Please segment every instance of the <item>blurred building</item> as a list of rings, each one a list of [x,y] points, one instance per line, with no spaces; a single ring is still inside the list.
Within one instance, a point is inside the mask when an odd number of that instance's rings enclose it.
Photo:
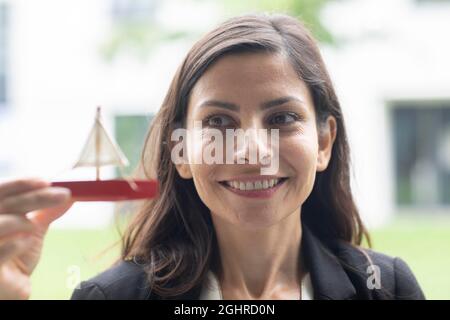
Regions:
[[[96,1],[42,0],[0,0],[0,178],[20,176],[39,176],[54,180],[73,178],[94,178],[95,170],[68,170],[78,157],[93,121],[97,104],[103,106],[105,122],[133,164],[137,161],[145,132],[153,114],[158,110],[177,67],[197,37],[222,20],[220,6],[215,1],[101,0]],[[413,213],[428,215],[435,213],[450,213],[450,47],[447,34],[450,29],[450,1],[424,0],[352,0],[334,2],[325,8],[322,17],[338,41],[338,47],[322,46],[323,53],[344,110],[351,143],[354,173],[353,185],[357,200],[366,221],[372,226],[383,224],[396,214]],[[151,21],[153,25],[164,26],[164,30],[182,30],[190,32],[190,37],[162,40],[141,57],[129,46],[111,58],[111,52],[121,35],[118,26],[139,21]],[[113,205],[106,203],[76,204],[56,225],[95,227],[110,221]],[[104,177],[114,175],[114,170],[110,168],[102,172]]]
[[[336,1],[324,11],[323,20],[333,32],[340,44],[339,48],[327,50],[325,56],[337,89],[346,117],[351,143],[355,174],[354,184],[359,205],[369,224],[375,226],[383,223],[396,214],[416,214],[424,216],[432,216],[438,214],[450,214],[450,65],[450,43],[447,39],[450,28],[450,1],[440,0],[382,0]]]

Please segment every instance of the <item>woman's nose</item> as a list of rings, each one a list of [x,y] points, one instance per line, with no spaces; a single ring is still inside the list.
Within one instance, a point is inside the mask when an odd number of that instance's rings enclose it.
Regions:
[[[236,143],[236,151],[235,155],[236,163],[241,164],[267,164],[272,152],[270,144],[269,145],[270,138],[268,129],[263,128],[259,128],[255,126],[247,129],[240,130],[240,134],[237,136]]]

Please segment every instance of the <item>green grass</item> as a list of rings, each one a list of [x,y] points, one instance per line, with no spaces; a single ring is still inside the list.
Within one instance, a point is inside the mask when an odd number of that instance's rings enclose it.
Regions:
[[[389,255],[401,257],[411,268],[423,290],[427,299],[450,299],[450,217],[434,217],[427,219],[420,217],[408,217],[399,219],[392,224],[381,229],[372,232],[373,244],[374,249]]]
[[[119,238],[116,228],[112,227],[98,230],[72,230],[50,229],[46,237],[41,260],[32,276],[32,290],[31,299],[69,299],[73,291],[75,285],[80,281],[88,279],[105,269],[118,257],[120,250],[120,246],[118,245],[111,247]]]
[[[100,254],[118,239],[118,234],[115,228],[111,227],[103,230],[67,230],[51,229],[47,236],[41,260],[32,277],[32,299],[69,299],[72,292],[74,281],[87,279],[107,268],[118,255],[119,247],[117,246],[103,254]],[[375,250],[394,256],[398,256],[404,259],[414,272],[428,299],[450,299],[450,217],[426,219],[418,217],[401,218],[386,227],[372,231],[372,238]],[[76,273],[78,269],[80,272],[79,279]]]

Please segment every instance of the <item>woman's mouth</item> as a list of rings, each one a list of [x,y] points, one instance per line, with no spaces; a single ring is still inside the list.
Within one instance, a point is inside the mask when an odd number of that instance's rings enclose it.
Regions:
[[[280,177],[281,178],[276,178],[256,180],[249,181],[241,180],[230,180],[218,182],[228,190],[236,194],[243,196],[254,198],[268,198],[272,196],[275,192],[288,178]]]

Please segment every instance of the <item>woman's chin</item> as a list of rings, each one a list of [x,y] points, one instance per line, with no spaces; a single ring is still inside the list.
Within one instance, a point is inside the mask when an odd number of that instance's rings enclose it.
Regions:
[[[264,229],[269,228],[275,225],[283,219],[272,216],[275,211],[271,211],[271,214],[265,213],[261,211],[255,211],[240,213],[236,215],[233,224],[237,227],[241,229],[249,230],[249,231],[253,230],[255,231]]]

